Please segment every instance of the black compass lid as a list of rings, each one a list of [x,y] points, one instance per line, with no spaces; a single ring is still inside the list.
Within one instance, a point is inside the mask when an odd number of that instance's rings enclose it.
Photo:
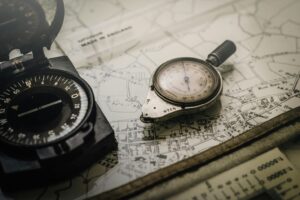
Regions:
[[[12,50],[19,49],[23,55],[30,52],[34,54],[43,52],[43,47],[50,49],[51,45],[62,27],[64,16],[64,7],[63,0],[0,0],[0,62],[9,60],[9,55]],[[51,18],[51,10],[55,11]]]

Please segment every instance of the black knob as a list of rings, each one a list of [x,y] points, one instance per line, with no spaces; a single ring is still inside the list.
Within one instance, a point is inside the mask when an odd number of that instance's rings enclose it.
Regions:
[[[236,45],[231,41],[230,40],[226,40],[220,45],[211,53],[208,56],[207,61],[216,67],[217,67],[223,63],[225,61],[234,53],[235,53],[236,49]]]

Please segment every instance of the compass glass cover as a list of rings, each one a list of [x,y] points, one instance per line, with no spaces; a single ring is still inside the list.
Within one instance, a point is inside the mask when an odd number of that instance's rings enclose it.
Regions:
[[[32,42],[36,36],[40,35],[42,30],[47,27],[45,15],[42,8],[36,1],[30,0],[0,0],[0,33],[1,31],[0,40],[2,43],[2,49],[0,52],[6,50],[11,50],[15,48],[19,48]]]
[[[59,73],[47,72],[48,73],[35,74],[28,76],[22,77],[11,83],[0,92],[0,140],[12,144],[24,146],[46,145],[59,140],[68,136],[81,124],[88,112],[89,108],[89,96],[85,87],[70,76]]]
[[[158,69],[154,75],[154,80],[153,80],[155,91],[164,99],[174,104],[187,105],[196,105],[208,100],[215,94],[217,89],[219,88],[220,80],[219,76],[216,70],[211,67],[203,61],[194,59],[187,59],[184,58],[172,60],[164,64]]]

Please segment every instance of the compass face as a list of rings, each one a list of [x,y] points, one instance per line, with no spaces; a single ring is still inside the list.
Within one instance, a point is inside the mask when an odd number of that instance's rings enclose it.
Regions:
[[[39,32],[42,26],[45,21],[45,16],[41,7],[36,1],[30,0],[0,0],[0,41],[3,48],[11,50],[15,48],[19,48],[26,44],[29,44]]]
[[[192,105],[197,105],[203,103],[211,98],[218,90],[220,86],[220,76],[218,72],[212,67],[203,61],[197,59],[189,58],[179,58],[170,61],[166,63],[159,67],[154,76],[153,82],[155,90],[161,97],[171,103],[183,106]]]
[[[72,76],[62,73],[46,72],[48,73],[39,73],[19,78],[10,84],[0,92],[0,140],[10,144],[21,146],[40,146],[50,144],[58,141],[69,136],[80,127],[91,109],[91,97],[86,86]]]

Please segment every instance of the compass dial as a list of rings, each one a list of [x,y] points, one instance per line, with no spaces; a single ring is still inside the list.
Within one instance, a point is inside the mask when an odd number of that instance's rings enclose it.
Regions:
[[[20,78],[11,83],[0,92],[0,140],[11,144],[25,146],[37,146],[46,145],[60,140],[71,135],[84,121],[91,108],[91,97],[88,91],[87,86],[78,81],[74,77],[64,73],[57,73],[53,72],[40,73],[34,74]]]
[[[212,67],[203,61],[197,59],[189,58],[178,58],[170,61],[164,64],[158,69],[154,75],[154,80],[153,80],[155,91],[164,99],[174,104],[178,104],[183,106],[192,105],[196,105],[204,102],[210,99],[218,90],[220,86],[220,76],[218,72]]]
[[[15,48],[19,48],[26,44],[33,42],[34,37],[38,35],[41,29],[46,21],[45,16],[41,7],[36,1],[32,0],[0,0],[0,33],[1,31],[0,39],[3,49],[3,44],[6,49],[11,50]]]

